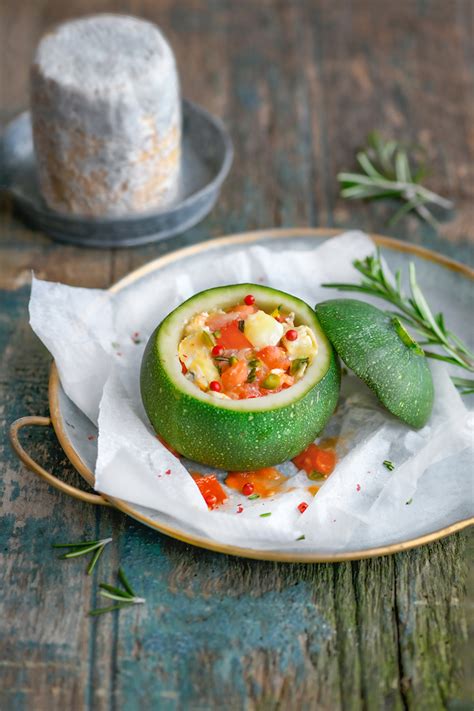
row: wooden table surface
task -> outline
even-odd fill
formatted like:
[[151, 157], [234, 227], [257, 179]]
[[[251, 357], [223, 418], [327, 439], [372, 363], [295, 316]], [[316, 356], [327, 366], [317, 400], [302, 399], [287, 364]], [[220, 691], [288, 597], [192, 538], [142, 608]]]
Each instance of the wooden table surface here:
[[[156, 21], [164, 29], [177, 55], [185, 95], [224, 118], [235, 142], [236, 160], [218, 205], [204, 222], [180, 237], [131, 251], [95, 251], [63, 246], [22, 225], [7, 197], [1, 197], [0, 224], [1, 471], [0, 580], [0, 708], [5, 709], [376, 709], [465, 709], [473, 699], [468, 674], [462, 674], [469, 617], [465, 593], [468, 534], [460, 534], [425, 547], [391, 557], [336, 565], [282, 565], [241, 560], [197, 550], [153, 532], [118, 513], [83, 505], [50, 488], [18, 463], [7, 442], [8, 423], [24, 414], [47, 414], [48, 354], [29, 329], [27, 311], [31, 269], [40, 277], [88, 287], [106, 287], [134, 268], [175, 248], [220, 235], [270, 226], [351, 226], [383, 234], [391, 206], [348, 203], [338, 198], [336, 171], [352, 166], [354, 152], [371, 129], [422, 144], [434, 168], [428, 185], [456, 201], [455, 215], [436, 232], [410, 217], [389, 233], [472, 264], [474, 233], [473, 0], [304, 0], [292, 2], [273, 0], [67, 0], [4, 0], [0, 5], [0, 118], [3, 124], [27, 105], [28, 67], [38, 37], [57, 21], [95, 11], [124, 11]], [[112, 535], [115, 539], [101, 562], [100, 578], [111, 580], [120, 560], [148, 602], [146, 606], [91, 620], [85, 613], [96, 602], [97, 578], [84, 576], [84, 561], [59, 562], [50, 549], [51, 542]], [[50, 430], [30, 431], [22, 437], [29, 451], [49, 470], [78, 485], [79, 481]]]

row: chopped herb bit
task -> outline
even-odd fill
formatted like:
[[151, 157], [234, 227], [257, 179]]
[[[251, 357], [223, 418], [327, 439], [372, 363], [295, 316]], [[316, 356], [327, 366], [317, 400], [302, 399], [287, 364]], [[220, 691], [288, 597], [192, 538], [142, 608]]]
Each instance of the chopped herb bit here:
[[305, 540], [305, 536], [304, 534], [302, 535], [295, 540], [298, 541]]
[[111, 342], [111, 344], [112, 348], [117, 349], [121, 346], [120, 345], [118, 342]]
[[254, 500], [260, 498], [260, 495], [257, 493], [256, 493], [249, 496], [248, 495], [248, 500]]
[[249, 374], [247, 380], [248, 383], [251, 383], [255, 381], [256, 379], [256, 368], [252, 368], [251, 370], [250, 368]]
[[325, 480], [326, 476], [320, 472], [315, 470], [312, 470], [308, 476], [309, 480], [318, 481]]
[[229, 360], [229, 364], [232, 366], [236, 364], [238, 362], [238, 358], [235, 356], [231, 356]]
[[389, 471], [393, 471], [395, 467], [395, 466], [392, 461], [388, 460], [384, 460], [383, 463], [383, 464]]
[[410, 505], [412, 503], [413, 499], [414, 498], [410, 498], [409, 500], [405, 502], [405, 505]]
[[217, 339], [221, 337], [221, 335], [222, 335], [220, 330], [217, 330], [213, 332], [213, 337]]
[[309, 357], [304, 357], [306, 358], [301, 358], [293, 360], [291, 363], [290, 369], [290, 373], [291, 375], [295, 375], [301, 371], [305, 369], [309, 362]]
[[244, 332], [245, 323], [244, 320], [239, 320], [238, 323], [238, 327], [241, 332]]
[[260, 514], [260, 517], [268, 517], [272, 515], [271, 512], [268, 512]]

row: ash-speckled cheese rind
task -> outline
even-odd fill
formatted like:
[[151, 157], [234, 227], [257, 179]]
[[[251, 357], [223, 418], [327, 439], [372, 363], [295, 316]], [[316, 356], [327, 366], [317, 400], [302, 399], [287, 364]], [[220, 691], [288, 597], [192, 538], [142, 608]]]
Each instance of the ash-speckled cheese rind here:
[[31, 107], [33, 132], [41, 192], [50, 207], [60, 212], [93, 216], [118, 216], [163, 207], [175, 201], [179, 190], [181, 151], [181, 108], [179, 82], [173, 53], [160, 31], [153, 24], [132, 17], [116, 15], [98, 15], [65, 23], [43, 38], [37, 50], [31, 73]]

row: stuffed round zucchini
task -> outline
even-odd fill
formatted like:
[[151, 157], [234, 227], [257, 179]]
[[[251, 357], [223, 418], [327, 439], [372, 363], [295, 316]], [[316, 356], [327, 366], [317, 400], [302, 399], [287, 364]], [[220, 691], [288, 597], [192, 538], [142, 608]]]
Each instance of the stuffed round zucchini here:
[[144, 354], [141, 371], [141, 393], [146, 412], [158, 436], [179, 453], [195, 461], [229, 470], [255, 469], [273, 465], [297, 455], [319, 434], [334, 411], [339, 396], [340, 376], [338, 360], [313, 311], [305, 302], [281, 291], [255, 284], [239, 284], [206, 290], [187, 300], [166, 317], [150, 337]]

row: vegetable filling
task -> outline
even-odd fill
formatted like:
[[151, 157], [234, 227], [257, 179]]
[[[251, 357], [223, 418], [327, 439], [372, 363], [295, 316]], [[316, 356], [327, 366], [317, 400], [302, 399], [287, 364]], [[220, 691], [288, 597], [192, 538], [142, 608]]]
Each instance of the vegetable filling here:
[[178, 354], [183, 374], [204, 392], [208, 392], [217, 398], [240, 400], [271, 395], [290, 387], [304, 376], [306, 370], [317, 354], [318, 346], [315, 334], [309, 326], [295, 323], [295, 314], [286, 311], [283, 305], [277, 306], [270, 314], [259, 308], [253, 295], [249, 294], [243, 299], [244, 303], [235, 305], [228, 309], [197, 313], [184, 325], [183, 336], [178, 348]]

